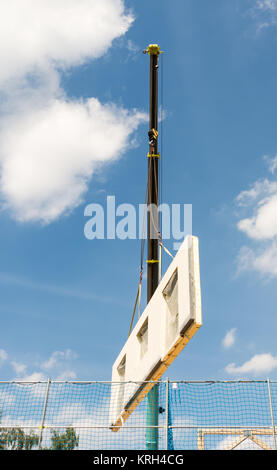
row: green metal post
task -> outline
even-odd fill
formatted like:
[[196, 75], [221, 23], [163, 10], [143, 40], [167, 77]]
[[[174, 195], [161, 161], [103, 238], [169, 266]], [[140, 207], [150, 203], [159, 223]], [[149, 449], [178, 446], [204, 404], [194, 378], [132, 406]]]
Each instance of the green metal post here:
[[159, 435], [158, 431], [159, 417], [159, 390], [158, 385], [155, 385], [148, 394], [146, 400], [147, 398], [146, 417], [146, 426], [148, 426], [146, 429], [146, 450], [158, 450], [158, 441]]

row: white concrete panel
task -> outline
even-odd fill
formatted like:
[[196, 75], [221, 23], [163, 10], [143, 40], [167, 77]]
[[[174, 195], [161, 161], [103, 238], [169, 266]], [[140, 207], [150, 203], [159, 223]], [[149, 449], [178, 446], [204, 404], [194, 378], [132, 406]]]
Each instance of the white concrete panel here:
[[119, 426], [123, 423], [135, 408], [134, 399], [135, 397], [137, 405], [147, 392], [143, 393], [143, 387], [139, 382], [157, 380], [164, 372], [202, 324], [201, 297], [198, 238], [189, 235], [184, 241], [161, 281], [154, 294], [137, 323], [112, 367], [112, 382], [138, 382], [137, 384], [131, 384], [112, 387], [110, 414], [110, 422]]

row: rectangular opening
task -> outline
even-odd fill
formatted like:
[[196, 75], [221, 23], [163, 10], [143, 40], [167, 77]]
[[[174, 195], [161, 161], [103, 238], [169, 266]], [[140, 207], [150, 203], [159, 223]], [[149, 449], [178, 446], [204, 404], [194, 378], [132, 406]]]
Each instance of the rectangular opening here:
[[117, 368], [118, 373], [119, 375], [119, 379], [121, 383], [119, 386], [120, 387], [119, 389], [117, 407], [117, 413], [119, 414], [121, 411], [123, 407], [124, 396], [125, 386], [125, 381], [126, 361], [126, 356], [125, 354], [119, 365]]
[[169, 281], [163, 291], [163, 296], [167, 305], [166, 320], [166, 347], [170, 346], [176, 337], [178, 332], [179, 311], [178, 300], [178, 270], [176, 269], [172, 275]]
[[120, 377], [120, 381], [124, 381], [125, 379], [126, 362], [126, 354], [121, 361], [117, 369], [118, 371], [118, 373]]
[[148, 317], [143, 324], [138, 334], [137, 335], [138, 340], [140, 344], [140, 358], [141, 358], [147, 353], [148, 349]]

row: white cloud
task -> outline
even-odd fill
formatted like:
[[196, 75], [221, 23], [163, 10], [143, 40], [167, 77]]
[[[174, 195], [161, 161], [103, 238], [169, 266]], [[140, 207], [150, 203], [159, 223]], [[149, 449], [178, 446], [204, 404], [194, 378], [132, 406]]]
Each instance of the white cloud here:
[[238, 256], [238, 263], [239, 271], [249, 271], [253, 270], [258, 272], [263, 275], [268, 276], [277, 276], [277, 241], [275, 241], [268, 246], [264, 248], [254, 250], [246, 246], [241, 248], [240, 252]]
[[70, 370], [66, 370], [61, 373], [61, 374], [57, 376], [55, 380], [59, 381], [73, 380], [77, 378], [77, 374], [74, 371]]
[[[277, 182], [273, 181], [269, 181], [268, 179], [265, 179], [256, 181], [249, 189], [240, 192], [236, 199], [237, 204], [242, 207], [247, 207], [254, 203], [258, 200], [262, 200], [268, 197], [277, 193]], [[269, 166], [270, 168], [270, 163]]]
[[232, 364], [227, 365], [225, 369], [228, 374], [233, 375], [253, 375], [257, 376], [272, 372], [277, 366], [277, 357], [273, 357], [271, 354], [268, 353], [264, 354], [259, 354], [252, 357], [251, 359], [240, 366], [236, 366], [235, 363], [230, 363]]
[[[27, 375], [17, 378], [13, 379], [14, 381], [23, 382], [43, 382], [47, 381], [47, 379], [45, 375], [41, 372], [34, 372], [29, 375]], [[41, 389], [40, 391], [40, 395], [42, 393]]]
[[277, 0], [256, 0], [256, 1], [250, 11], [253, 17], [256, 21], [257, 27], [257, 31], [259, 32], [271, 26], [275, 26], [277, 23]]
[[90, 99], [85, 102], [71, 102], [59, 100], [54, 100], [45, 107], [14, 116], [6, 120], [0, 135], [0, 144], [2, 169], [1, 182], [2, 195], [5, 205], [18, 220], [25, 221], [39, 221], [47, 223], [56, 219], [62, 214], [71, 212], [81, 202], [89, 182], [95, 171], [102, 164], [116, 160], [126, 148], [130, 135], [145, 118], [144, 114], [136, 111], [130, 112], [111, 105], [101, 105], [97, 99]]
[[11, 0], [0, 3], [0, 83], [7, 82], [38, 70], [47, 70], [54, 68], [67, 68], [74, 65], [78, 65], [89, 59], [100, 57], [109, 49], [114, 39], [126, 33], [133, 21], [133, 15], [125, 13], [123, 0]]
[[[16, 377], [12, 380], [20, 382], [46, 382], [48, 378], [55, 380], [65, 381], [66, 380], [73, 380], [77, 378], [76, 372], [72, 369], [72, 365], [78, 357], [77, 353], [69, 348], [63, 351], [54, 351], [46, 361], [42, 362], [34, 361], [29, 363], [28, 365], [16, 360], [9, 362], [16, 374]], [[8, 359], [8, 355], [4, 350], [0, 350], [0, 363]], [[38, 389], [34, 389], [34, 393], [36, 394], [40, 393]]]
[[258, 9], [265, 10], [275, 11], [277, 6], [277, 4], [276, 0], [258, 0], [256, 5]]
[[59, 366], [64, 363], [64, 362], [73, 360], [77, 358], [77, 354], [73, 351], [70, 349], [65, 350], [67, 351], [57, 351], [53, 352], [48, 360], [43, 363], [41, 367], [45, 369], [50, 370]]
[[12, 361], [11, 364], [14, 369], [16, 374], [21, 375], [25, 373], [26, 371], [27, 366], [25, 364], [14, 361]]
[[269, 170], [273, 175], [277, 167], [277, 155], [273, 157], [268, 157], [270, 156], [265, 155], [264, 158], [267, 162], [268, 164]]
[[85, 101], [69, 100], [60, 84], [62, 71], [101, 56], [111, 47], [113, 40], [125, 34], [134, 20], [133, 15], [125, 12], [124, 0], [11, 0], [0, 4], [0, 88], [2, 107], [0, 118], [0, 194], [2, 207], [9, 210], [11, 216], [23, 222], [35, 221], [49, 223], [70, 212], [80, 204], [96, 169], [120, 157], [130, 143], [130, 136], [147, 117], [136, 109], [130, 112], [110, 104], [103, 105], [94, 97]]
[[235, 335], [236, 335], [237, 328], [232, 328], [232, 329], [228, 331], [222, 341], [222, 343], [223, 347], [227, 349], [231, 347], [235, 342], [236, 339]]
[[[266, 179], [257, 181], [247, 190], [242, 191], [235, 200], [240, 207], [247, 207], [251, 209], [254, 214], [250, 217], [244, 218], [238, 222], [238, 228], [245, 233], [249, 237], [253, 239], [260, 240], [273, 239], [277, 234], [277, 186], [277, 182]], [[274, 172], [275, 164], [275, 159], [270, 159], [268, 163], [270, 171]]]
[[273, 239], [277, 234], [277, 194], [274, 194], [260, 201], [258, 206], [253, 217], [249, 218], [242, 219], [238, 224], [238, 228], [245, 233], [250, 238], [257, 240], [262, 240]]
[[[241, 248], [238, 258], [239, 271], [248, 270], [254, 270], [264, 275], [277, 276], [277, 270], [276, 266], [277, 256], [277, 181], [265, 179], [256, 181], [249, 189], [240, 192], [236, 199], [236, 203], [241, 210], [247, 210], [249, 214], [247, 217], [243, 217], [237, 224], [237, 228], [247, 236], [251, 241], [256, 243], [253, 247], [245, 246]], [[272, 158], [265, 156], [264, 158], [267, 162], [269, 171], [273, 174], [277, 166], [277, 156]]]
[[5, 361], [7, 360], [8, 356], [8, 355], [5, 350], [1, 349], [0, 350], [0, 365]]
[[75, 352], [70, 349], [63, 351], [54, 351], [49, 358], [49, 359], [41, 364], [41, 369], [44, 369], [49, 376], [50, 372], [53, 379], [62, 381], [69, 380], [73, 380], [77, 378], [77, 374], [72, 368], [72, 363], [76, 360], [78, 356]]

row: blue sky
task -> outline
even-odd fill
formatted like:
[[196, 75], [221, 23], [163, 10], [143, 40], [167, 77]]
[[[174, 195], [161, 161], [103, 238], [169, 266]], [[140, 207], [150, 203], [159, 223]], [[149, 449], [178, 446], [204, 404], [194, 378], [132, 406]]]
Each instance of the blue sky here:
[[[87, 240], [84, 235], [84, 208], [91, 203], [105, 204], [107, 195], [114, 195], [117, 203], [144, 203], [147, 159], [148, 66], [148, 59], [140, 52], [150, 43], [159, 43], [164, 53], [161, 59], [164, 119], [162, 137], [162, 200], [169, 203], [193, 204], [193, 233], [199, 237], [204, 325], [166, 373], [170, 379], [196, 379], [252, 377], [277, 379], [276, 316], [277, 290], [277, 195], [276, 82], [277, 2], [273, 0], [211, 0], [180, 0], [170, 1], [92, 0], [28, 1], [14, 0], [1, 6], [0, 138], [1, 264], [0, 272], [1, 312], [0, 345], [0, 380], [34, 378], [109, 380], [113, 363], [126, 339], [137, 288], [140, 259], [140, 240]], [[173, 239], [166, 244], [172, 251]]]

